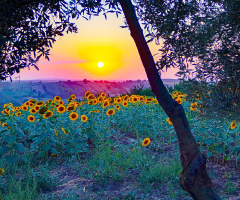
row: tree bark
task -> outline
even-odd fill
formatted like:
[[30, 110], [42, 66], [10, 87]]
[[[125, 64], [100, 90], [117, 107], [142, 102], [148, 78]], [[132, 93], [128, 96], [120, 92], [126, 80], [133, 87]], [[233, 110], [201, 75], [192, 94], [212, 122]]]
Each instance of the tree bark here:
[[191, 195], [193, 199], [200, 200], [217, 200], [221, 199], [215, 190], [212, 182], [207, 172], [206, 165], [206, 157], [200, 152], [199, 147], [195, 140], [194, 136], [192, 135], [190, 127], [184, 111], [182, 105], [178, 104], [169, 94], [160, 77], [153, 58], [146, 41], [141, 28], [137, 19], [134, 7], [131, 2], [131, 0], [119, 0], [120, 4], [121, 5], [129, 27], [131, 35], [135, 42], [148, 78], [150, 84], [153, 92], [155, 95], [160, 105], [171, 120], [177, 135], [180, 152], [180, 159], [182, 167], [182, 170], [179, 177], [179, 183], [182, 189], [186, 191]]

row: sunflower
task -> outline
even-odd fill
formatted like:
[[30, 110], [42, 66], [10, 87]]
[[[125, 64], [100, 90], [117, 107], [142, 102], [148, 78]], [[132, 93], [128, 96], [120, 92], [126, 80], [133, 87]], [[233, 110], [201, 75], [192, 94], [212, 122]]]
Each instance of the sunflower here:
[[121, 103], [122, 102], [121, 98], [117, 98], [116, 101], [116, 103]]
[[127, 95], [123, 97], [123, 101], [127, 101], [129, 97], [128, 95]]
[[192, 103], [190, 107], [190, 110], [195, 111], [198, 109], [196, 108], [198, 104], [197, 103], [197, 102], [193, 103]]
[[59, 102], [60, 105], [63, 105], [64, 103], [61, 99]]
[[53, 113], [51, 110], [47, 110], [43, 117], [44, 119], [48, 119], [48, 118], [52, 117]]
[[88, 118], [86, 115], [82, 115], [81, 117], [81, 121], [84, 122], [85, 122], [89, 119]]
[[67, 132], [63, 127], [62, 129], [63, 133], [66, 135], [70, 134], [68, 133]]
[[29, 115], [28, 118], [29, 123], [30, 122], [34, 122], [35, 121], [35, 117], [33, 115]]
[[2, 125], [2, 127], [7, 127], [7, 123], [3, 122]]
[[103, 91], [100, 95], [102, 97], [106, 97], [106, 95]]
[[58, 131], [57, 133], [56, 129], [54, 129], [54, 132], [57, 137], [58, 135]]
[[39, 111], [40, 107], [39, 105], [35, 105], [34, 109], [37, 111]]
[[17, 116], [21, 116], [21, 112], [16, 112], [15, 115]]
[[128, 102], [127, 101], [123, 101], [122, 104], [125, 108], [126, 107], [128, 106]]
[[170, 117], [169, 119], [168, 117], [166, 121], [170, 124], [173, 124], [171, 120], [170, 121]]
[[0, 175], [3, 175], [5, 171], [5, 170], [0, 168]]
[[234, 129], [235, 128], [237, 124], [236, 125], [236, 121], [233, 121], [230, 126], [231, 129]]
[[57, 96], [54, 97], [54, 102], [59, 102], [61, 99], [61, 97]]
[[31, 101], [29, 104], [29, 107], [33, 107], [34, 105]]
[[40, 106], [44, 104], [44, 101], [40, 101], [35, 104]]
[[99, 96], [98, 99], [98, 103], [102, 103], [104, 101], [104, 97], [103, 96]]
[[75, 121], [78, 117], [78, 113], [74, 112], [72, 112], [71, 114], [70, 112], [69, 118], [73, 121]]
[[71, 111], [75, 111], [76, 108], [75, 107], [73, 104], [71, 104], [66, 108], [67, 112]]
[[92, 105], [96, 105], [98, 102], [96, 98], [94, 99], [93, 100], [93, 101]]
[[108, 109], [106, 113], [108, 116], [113, 115], [115, 114], [115, 110], [113, 109]]
[[68, 102], [71, 102], [73, 100], [71, 96], [68, 98]]
[[148, 146], [150, 142], [151, 142], [149, 138], [145, 138], [142, 143], [142, 146]]
[[110, 105], [110, 101], [107, 99], [105, 100], [104, 101], [102, 105], [103, 108], [105, 108]]
[[74, 94], [70, 96], [73, 98], [71, 99], [75, 100], [76, 99], [76, 95]]
[[93, 100], [89, 100], [88, 103], [88, 105], [93, 105]]
[[89, 90], [87, 90], [84, 95], [84, 98], [88, 99], [87, 98], [91, 93], [91, 91]]
[[97, 109], [98, 110], [92, 110], [88, 112], [90, 113], [97, 113], [101, 112]]
[[41, 114], [41, 115], [47, 112], [48, 111], [48, 107], [44, 106], [39, 110], [39, 114]]
[[23, 111], [27, 111], [28, 110], [28, 106], [26, 105], [22, 105], [21, 108]]
[[32, 108], [28, 111], [32, 114], [36, 114], [37, 111], [33, 108]]
[[30, 102], [28, 101], [24, 103], [26, 106], [29, 106]]
[[131, 102], [134, 103], [136, 103], [138, 101], [138, 97], [134, 96], [131, 98]]
[[120, 107], [121, 108], [119, 105], [115, 106], [115, 108], [119, 111], [120, 111]]
[[178, 98], [174, 101], [177, 101], [178, 104], [181, 104], [182, 102], [183, 101], [179, 98]]
[[91, 94], [86, 97], [88, 98], [86, 99], [91, 100], [95, 98], [94, 94]]
[[65, 108], [63, 105], [61, 105], [57, 107], [58, 114], [59, 113], [64, 113], [66, 109]]

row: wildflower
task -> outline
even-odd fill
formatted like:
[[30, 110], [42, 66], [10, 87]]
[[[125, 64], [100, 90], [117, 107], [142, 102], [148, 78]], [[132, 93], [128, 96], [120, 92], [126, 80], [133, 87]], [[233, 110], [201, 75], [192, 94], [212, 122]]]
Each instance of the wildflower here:
[[71, 114], [70, 112], [69, 118], [73, 121], [75, 121], [78, 117], [78, 113], [74, 112], [72, 112]]
[[57, 137], [58, 135], [58, 131], [57, 133], [56, 129], [54, 129], [54, 132]]
[[53, 113], [51, 110], [46, 110], [48, 111], [44, 114], [43, 118], [45, 119], [49, 119], [48, 118], [52, 117]]
[[237, 124], [236, 125], [236, 121], [233, 121], [230, 126], [231, 129], [234, 129], [235, 128]]
[[142, 143], [142, 146], [148, 146], [150, 142], [151, 142], [149, 138], [145, 138]]
[[29, 123], [30, 122], [34, 122], [35, 121], [35, 117], [33, 115], [29, 115], [28, 118]]
[[170, 121], [170, 117], [169, 119], [168, 117], [166, 121], [170, 124], [173, 124], [171, 120]]
[[235, 107], [237, 105], [235, 101], [233, 104]]
[[68, 133], [67, 132], [63, 127], [62, 129], [63, 133], [66, 135], [70, 134]]
[[84, 122], [85, 122], [89, 119], [88, 118], [86, 115], [82, 115], [81, 117], [81, 121]]
[[57, 107], [57, 111], [60, 113], [64, 113], [66, 109], [65, 108], [63, 105], [61, 105]]
[[5, 171], [5, 170], [0, 168], [0, 175], [3, 175]]
[[51, 153], [52, 158], [53, 157], [58, 155], [57, 154]]
[[113, 115], [115, 114], [115, 110], [113, 109], [108, 109], [106, 113], [108, 116]]

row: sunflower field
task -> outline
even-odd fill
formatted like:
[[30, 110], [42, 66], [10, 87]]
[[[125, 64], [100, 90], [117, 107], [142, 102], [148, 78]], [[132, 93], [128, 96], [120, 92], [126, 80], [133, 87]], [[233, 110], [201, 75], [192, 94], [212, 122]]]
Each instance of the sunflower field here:
[[[112, 147], [116, 148], [117, 133], [127, 133], [137, 138], [127, 146], [132, 152], [139, 148], [148, 148], [158, 152], [157, 146], [167, 144], [177, 144], [177, 139], [174, 128], [171, 121], [160, 107], [156, 98], [152, 97], [136, 95], [122, 95], [115, 97], [110, 97], [103, 92], [100, 95], [96, 96], [87, 90], [82, 101], [76, 99], [76, 95], [71, 95], [66, 103], [58, 96], [48, 100], [46, 102], [33, 99], [25, 102], [19, 107], [13, 105], [11, 102], [4, 104], [0, 116], [0, 157], [2, 165], [0, 168], [0, 177], [9, 174], [4, 166], [12, 166], [18, 163], [27, 163], [29, 154], [33, 155], [34, 159], [38, 159], [47, 160], [58, 156], [69, 157], [74, 155], [76, 159], [81, 160], [81, 155], [88, 152], [93, 148], [100, 149], [107, 143]], [[224, 164], [230, 160], [234, 160], [235, 168], [239, 170], [240, 154], [240, 121], [225, 119], [223, 120], [206, 118], [204, 107], [198, 99], [189, 101], [186, 94], [175, 91], [171, 94], [175, 101], [183, 106], [190, 124], [193, 134], [197, 142], [200, 146], [200, 150], [206, 154], [207, 158], [212, 158], [215, 162]]]

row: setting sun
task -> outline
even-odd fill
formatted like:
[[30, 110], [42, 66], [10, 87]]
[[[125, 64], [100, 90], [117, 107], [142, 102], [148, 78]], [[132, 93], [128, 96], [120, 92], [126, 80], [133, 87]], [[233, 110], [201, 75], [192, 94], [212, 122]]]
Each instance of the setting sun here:
[[99, 62], [98, 65], [98, 67], [102, 68], [104, 66], [103, 62]]

